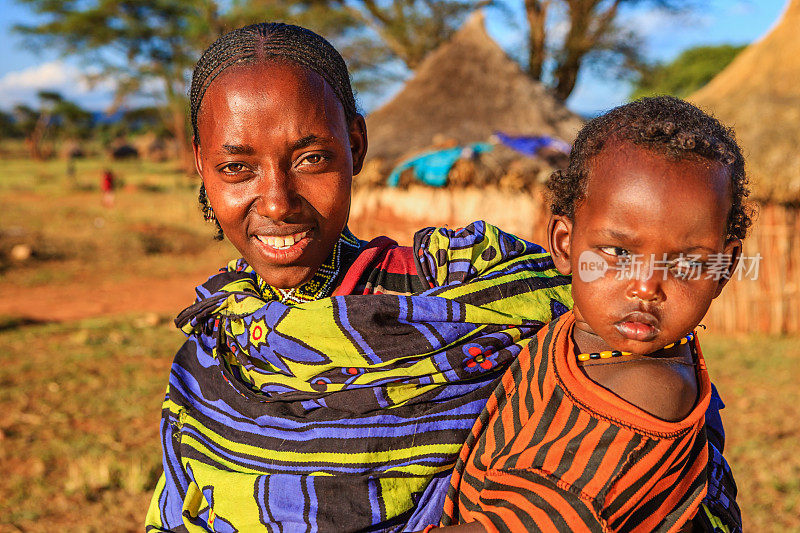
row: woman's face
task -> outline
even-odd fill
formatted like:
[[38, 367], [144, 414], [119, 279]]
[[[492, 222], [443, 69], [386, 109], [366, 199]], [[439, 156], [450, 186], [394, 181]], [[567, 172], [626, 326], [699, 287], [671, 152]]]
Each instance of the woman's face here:
[[260, 276], [273, 287], [294, 288], [310, 279], [330, 253], [347, 221], [349, 212], [352, 176], [360, 171], [367, 145], [365, 124], [361, 115], [348, 124], [341, 104], [331, 86], [318, 74], [295, 64], [270, 61], [229, 67], [209, 85], [202, 100], [197, 119], [198, 138], [194, 144], [196, 166], [203, 180], [210, 203], [225, 235]]

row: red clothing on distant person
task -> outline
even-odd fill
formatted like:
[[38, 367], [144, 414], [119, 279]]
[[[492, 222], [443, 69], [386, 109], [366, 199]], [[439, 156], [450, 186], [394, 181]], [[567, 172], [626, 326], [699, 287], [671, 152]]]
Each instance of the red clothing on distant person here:
[[101, 185], [101, 190], [107, 193], [113, 191], [114, 187], [114, 177], [111, 171], [106, 170], [103, 174]]

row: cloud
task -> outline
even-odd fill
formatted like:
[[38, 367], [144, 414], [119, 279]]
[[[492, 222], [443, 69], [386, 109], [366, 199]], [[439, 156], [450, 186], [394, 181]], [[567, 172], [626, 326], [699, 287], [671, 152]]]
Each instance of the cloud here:
[[59, 61], [52, 61], [47, 63], [8, 73], [0, 79], [0, 91], [38, 90], [62, 86], [70, 82], [75, 80], [79, 73], [76, 68], [65, 64]]
[[638, 33], [651, 39], [669, 35], [678, 30], [684, 31], [688, 28], [698, 29], [711, 26], [714, 22], [713, 17], [700, 11], [682, 12], [672, 12], [665, 9], [652, 8], [632, 12], [620, 17], [620, 24], [633, 29]]
[[110, 102], [114, 87], [113, 83], [107, 81], [91, 86], [87, 79], [87, 72], [63, 61], [55, 60], [16, 71], [8, 72], [0, 78], [0, 107], [7, 109], [17, 104], [22, 103], [29, 105], [36, 105], [38, 92], [44, 90], [55, 91], [61, 93], [65, 97], [93, 109], [97, 109], [107, 106]]
[[727, 13], [730, 15], [739, 16], [749, 16], [755, 14], [757, 10], [755, 5], [750, 1], [737, 1], [728, 7]]

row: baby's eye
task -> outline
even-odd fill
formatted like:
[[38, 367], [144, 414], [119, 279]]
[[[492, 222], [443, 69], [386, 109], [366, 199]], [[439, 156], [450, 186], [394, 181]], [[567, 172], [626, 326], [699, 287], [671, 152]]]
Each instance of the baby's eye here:
[[612, 256], [619, 257], [625, 257], [630, 256], [630, 252], [626, 249], [620, 247], [610, 246], [605, 247], [601, 247], [600, 250], [604, 253]]
[[682, 257], [674, 260], [670, 265], [670, 270], [673, 276], [678, 279], [699, 279], [703, 263], [690, 257]]

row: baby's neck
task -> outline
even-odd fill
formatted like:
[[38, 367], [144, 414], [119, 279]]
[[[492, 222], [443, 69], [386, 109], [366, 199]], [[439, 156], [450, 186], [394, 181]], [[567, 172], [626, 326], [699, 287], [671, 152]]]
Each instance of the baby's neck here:
[[612, 349], [600, 336], [591, 331], [585, 330], [581, 323], [577, 322], [576, 323], [572, 333], [572, 338], [578, 352], [581, 353], [585, 353], [598, 352]]

